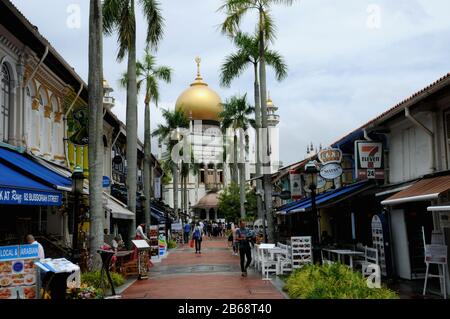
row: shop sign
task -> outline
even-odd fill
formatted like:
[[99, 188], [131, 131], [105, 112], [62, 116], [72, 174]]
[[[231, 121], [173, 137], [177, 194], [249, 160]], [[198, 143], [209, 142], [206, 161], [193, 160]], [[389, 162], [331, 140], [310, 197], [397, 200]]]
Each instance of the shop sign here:
[[447, 262], [447, 247], [448, 246], [444, 245], [430, 244], [432, 245], [425, 245], [425, 262], [427, 263], [442, 264], [446, 264]]
[[325, 186], [327, 181], [319, 175], [317, 177], [317, 184], [316, 188], [318, 189], [326, 187]]
[[356, 171], [356, 175], [358, 179], [384, 179], [383, 154], [383, 150], [382, 143], [378, 142], [359, 141], [355, 141], [355, 153], [357, 162], [355, 166]]
[[156, 199], [160, 199], [161, 197], [161, 179], [160, 177], [156, 177], [155, 179], [154, 177], [154, 196]]
[[295, 200], [296, 199], [301, 199], [302, 197], [301, 178], [301, 174], [298, 172], [294, 170], [289, 170], [290, 176], [290, 184], [291, 198]]
[[107, 176], [103, 176], [102, 186], [105, 188], [109, 187], [111, 185], [111, 181], [109, 177]]
[[330, 149], [325, 149], [320, 151], [318, 154], [318, 158], [320, 162], [324, 165], [330, 163], [341, 163], [342, 159], [342, 152], [340, 149], [334, 148], [328, 148]]
[[32, 245], [22, 245], [6, 246], [0, 247], [0, 261], [5, 261], [19, 259], [31, 259], [38, 258], [39, 251], [37, 243]]
[[341, 166], [339, 164], [335, 163], [330, 163], [323, 165], [320, 170], [320, 176], [325, 179], [328, 180], [332, 180], [342, 175], [343, 171]]
[[62, 206], [62, 195], [59, 193], [51, 193], [18, 189], [10, 188], [0, 188], [0, 204], [13, 205], [24, 205], [47, 206]]

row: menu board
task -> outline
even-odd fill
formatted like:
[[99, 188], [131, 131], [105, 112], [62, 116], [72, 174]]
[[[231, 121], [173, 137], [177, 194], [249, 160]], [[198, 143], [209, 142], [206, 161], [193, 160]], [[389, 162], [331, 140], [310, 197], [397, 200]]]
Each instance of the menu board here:
[[165, 256], [167, 251], [166, 232], [166, 227], [165, 223], [160, 223], [159, 226], [159, 235], [158, 239], [159, 249], [159, 255], [160, 257], [164, 257]]
[[150, 226], [149, 232], [150, 248], [150, 254], [152, 259], [158, 259], [159, 257], [159, 252], [158, 233], [158, 226]]
[[42, 269], [47, 272], [50, 271], [54, 273], [69, 273], [80, 270], [79, 266], [74, 264], [68, 260], [64, 258], [61, 258], [57, 259], [44, 259], [39, 262], [35, 264], [40, 267]]
[[38, 297], [37, 276], [37, 271], [35, 261], [38, 257], [38, 244], [33, 245], [21, 245], [0, 247], [0, 299], [35, 299]]

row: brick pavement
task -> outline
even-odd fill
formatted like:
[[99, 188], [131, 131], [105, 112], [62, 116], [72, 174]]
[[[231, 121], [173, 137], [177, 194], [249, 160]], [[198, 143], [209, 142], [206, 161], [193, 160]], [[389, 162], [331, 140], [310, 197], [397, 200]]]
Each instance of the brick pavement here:
[[280, 299], [285, 298], [270, 281], [263, 281], [260, 274], [249, 269], [248, 278], [241, 277], [238, 256], [232, 256], [231, 249], [227, 247], [226, 239], [203, 240], [202, 255], [195, 254], [193, 249], [186, 245], [170, 251], [169, 255], [160, 263], [155, 263], [151, 270], [149, 279], [136, 282], [122, 293], [122, 298], [129, 299]]

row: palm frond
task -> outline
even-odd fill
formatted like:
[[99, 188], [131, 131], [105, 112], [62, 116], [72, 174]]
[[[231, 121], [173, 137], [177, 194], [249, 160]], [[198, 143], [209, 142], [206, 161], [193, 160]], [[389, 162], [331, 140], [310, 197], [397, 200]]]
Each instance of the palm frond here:
[[147, 29], [147, 33], [146, 40], [147, 44], [151, 46], [152, 48], [156, 49], [159, 43], [163, 36], [164, 21], [163, 17], [161, 13], [160, 3], [155, 0], [139, 0], [142, 7], [144, 16], [146, 19], [148, 24]]
[[288, 73], [288, 68], [283, 57], [277, 52], [273, 50], [266, 50], [265, 57], [266, 64], [271, 66], [274, 70], [278, 81], [281, 81], [287, 77]]
[[250, 60], [247, 54], [243, 50], [239, 50], [238, 52], [230, 54], [225, 58], [225, 62], [221, 65], [220, 80], [220, 85], [224, 87], [229, 87], [234, 79], [238, 77], [246, 70], [249, 65]]

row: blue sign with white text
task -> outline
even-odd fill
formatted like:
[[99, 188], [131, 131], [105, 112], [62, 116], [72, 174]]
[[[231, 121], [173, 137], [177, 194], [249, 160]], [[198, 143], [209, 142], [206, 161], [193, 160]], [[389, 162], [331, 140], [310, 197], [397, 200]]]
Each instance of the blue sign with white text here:
[[62, 194], [57, 192], [46, 192], [40, 191], [9, 188], [0, 187], [0, 204], [13, 205], [24, 205], [47, 206], [62, 206]]
[[110, 186], [111, 184], [110, 178], [107, 176], [103, 176], [103, 187], [106, 188]]
[[4, 246], [0, 247], [0, 261], [5, 261], [19, 259], [33, 259], [38, 258], [39, 254], [39, 248], [38, 244], [34, 244], [30, 245], [26, 245]]

